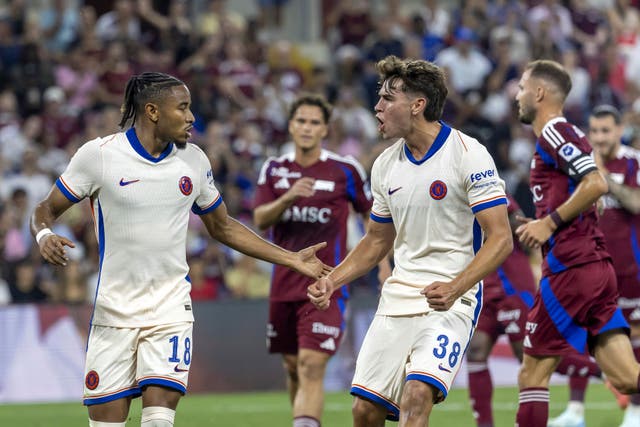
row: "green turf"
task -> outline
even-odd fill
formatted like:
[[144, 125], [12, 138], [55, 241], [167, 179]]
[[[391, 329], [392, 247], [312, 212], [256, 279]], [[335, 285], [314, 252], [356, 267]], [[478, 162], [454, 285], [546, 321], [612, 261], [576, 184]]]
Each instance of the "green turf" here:
[[[207, 427], [211, 426], [236, 427], [285, 427], [291, 425], [290, 409], [285, 393], [253, 393], [242, 394], [189, 395], [180, 402], [175, 427]], [[0, 405], [0, 427], [88, 427], [86, 409], [77, 403], [59, 404], [17, 405]], [[620, 424], [623, 413], [618, 408], [611, 394], [600, 384], [591, 384], [587, 394], [587, 427], [614, 427]], [[437, 406], [432, 414], [430, 426], [463, 427], [474, 426], [466, 391], [462, 389], [453, 389], [445, 403]], [[350, 410], [351, 397], [345, 392], [327, 394], [323, 423], [325, 427], [351, 426]], [[494, 395], [494, 415], [496, 427], [510, 427], [514, 425], [517, 397], [517, 390], [513, 388], [498, 388]], [[568, 394], [565, 387], [551, 387], [552, 401], [550, 407], [551, 416], [556, 415], [563, 410]], [[130, 417], [126, 427], [139, 427], [140, 417], [140, 399], [136, 399], [132, 405]], [[397, 423], [388, 422], [387, 425], [393, 426]]]

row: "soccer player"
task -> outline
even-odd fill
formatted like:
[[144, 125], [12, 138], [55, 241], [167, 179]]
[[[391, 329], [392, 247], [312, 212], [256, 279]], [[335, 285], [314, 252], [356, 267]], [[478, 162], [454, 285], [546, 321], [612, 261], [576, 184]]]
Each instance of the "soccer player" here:
[[[603, 213], [599, 222], [612, 258], [619, 291], [618, 304], [631, 329], [631, 342], [636, 360], [640, 360], [640, 275], [637, 231], [640, 227], [640, 152], [621, 143], [622, 134], [621, 115], [615, 107], [608, 105], [599, 105], [592, 110], [589, 120], [589, 141], [593, 148], [595, 157], [603, 172], [609, 187], [609, 193], [601, 198]], [[583, 399], [571, 399], [567, 410], [554, 421], [554, 425], [559, 427], [584, 425], [583, 403]], [[640, 394], [630, 395], [623, 422], [620, 427], [640, 427]], [[576, 386], [570, 382], [572, 395]], [[566, 420], [562, 425], [559, 421]]]
[[444, 73], [438, 66], [423, 60], [402, 60], [394, 56], [389, 56], [376, 64], [382, 83], [375, 109], [382, 137], [398, 139], [375, 160], [371, 174], [371, 183], [374, 202], [366, 234], [346, 258], [326, 277], [308, 287], [309, 299], [321, 309], [331, 308], [332, 295], [341, 285], [366, 273], [394, 247], [395, 267], [392, 274], [384, 283], [376, 315], [367, 333], [358, 356], [351, 392], [355, 397], [353, 408], [354, 427], [383, 427], [385, 419], [398, 420], [401, 427], [426, 426], [434, 404], [443, 401], [461, 364], [480, 311], [482, 298], [481, 279], [498, 267], [512, 250], [512, 238], [508, 220], [504, 184], [497, 174], [494, 162], [484, 146], [474, 139], [440, 121], [447, 93]]
[[[291, 251], [307, 246], [309, 242], [327, 241], [327, 247], [317, 254], [325, 264], [335, 265], [346, 256], [347, 221], [350, 206], [367, 219], [371, 206], [371, 196], [365, 172], [360, 164], [352, 157], [343, 157], [321, 148], [322, 140], [327, 136], [331, 107], [322, 97], [310, 94], [301, 96], [292, 103], [289, 114], [289, 130], [296, 150], [279, 158], [270, 158], [264, 164], [260, 174], [255, 198], [254, 223], [261, 229], [272, 227], [273, 242]], [[270, 294], [267, 340], [269, 352], [282, 354], [293, 411], [293, 427], [316, 427], [320, 425], [323, 403], [323, 379], [328, 360], [337, 350], [343, 331], [347, 293], [346, 289], [333, 295], [334, 303], [328, 311], [317, 310], [305, 296], [309, 280], [305, 276], [282, 267], [275, 266]]]
[[314, 254], [325, 245], [321, 244], [294, 253], [267, 242], [227, 215], [227, 210], [215, 185], [209, 160], [198, 147], [188, 142], [194, 121], [190, 93], [183, 82], [169, 75], [152, 72], [131, 77], [126, 85], [121, 128], [131, 124], [129, 130], [86, 142], [76, 153], [45, 199], [36, 208], [31, 219], [31, 228], [44, 259], [55, 265], [67, 265], [66, 246], [74, 247], [73, 242], [52, 232], [50, 228], [56, 219], [71, 206], [87, 196], [91, 201], [99, 247], [99, 278], [87, 347], [84, 394], [84, 404], [88, 406], [90, 427], [124, 427], [132, 397], [142, 396], [142, 427], [172, 427], [179, 398], [186, 392], [188, 374], [194, 348], [192, 337], [193, 319], [186, 253], [187, 224], [190, 210], [199, 215], [211, 236], [221, 242], [249, 255], [285, 265], [311, 277], [318, 277], [329, 270]]
[[[528, 255], [518, 244], [514, 242], [514, 249], [504, 262], [497, 270], [483, 279], [483, 305], [474, 334], [470, 342], [467, 354], [469, 393], [474, 416], [478, 427], [493, 427], [492, 400], [493, 387], [491, 375], [487, 364], [489, 356], [499, 336], [503, 334], [507, 335], [514, 355], [522, 362], [522, 348], [527, 314], [533, 303], [536, 286]], [[524, 215], [515, 200], [507, 194], [508, 202], [507, 207], [511, 229], [515, 231], [519, 223], [516, 218]]]
[[628, 334], [628, 326], [617, 306], [617, 286], [610, 256], [606, 249], [604, 237], [598, 228], [595, 203], [607, 190], [607, 183], [589, 154], [591, 149], [584, 133], [563, 117], [564, 101], [571, 88], [571, 78], [561, 64], [548, 60], [536, 60], [526, 66], [519, 82], [516, 98], [521, 122], [532, 125], [538, 139], [531, 170], [530, 184], [536, 209], [536, 219], [523, 223], [516, 231], [521, 243], [534, 248], [542, 247], [543, 261], [540, 285], [527, 321], [523, 360], [518, 379], [520, 391], [516, 425], [520, 427], [547, 427], [549, 401], [548, 380], [562, 356], [589, 348], [603, 372], [615, 387], [625, 394], [636, 393], [640, 384], [640, 365], [636, 362]]

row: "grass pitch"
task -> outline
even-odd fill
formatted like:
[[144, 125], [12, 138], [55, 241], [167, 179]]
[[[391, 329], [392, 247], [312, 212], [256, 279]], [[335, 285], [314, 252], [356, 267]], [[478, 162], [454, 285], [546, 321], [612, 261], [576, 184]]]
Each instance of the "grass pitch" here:
[[[291, 415], [287, 395], [283, 392], [264, 393], [189, 395], [179, 403], [175, 427], [286, 427], [291, 425]], [[0, 427], [88, 427], [86, 408], [79, 403], [62, 403], [58, 404], [36, 404], [0, 405]], [[623, 415], [609, 391], [601, 384], [591, 384], [587, 392], [586, 423], [588, 427], [615, 427], [621, 423]], [[466, 389], [453, 389], [444, 403], [437, 405], [431, 416], [430, 426], [475, 427]], [[351, 427], [350, 411], [352, 399], [347, 392], [327, 394], [323, 422], [324, 427]], [[497, 388], [494, 393], [494, 417], [496, 427], [513, 427], [517, 405], [517, 388]], [[555, 416], [564, 409], [569, 392], [565, 386], [551, 387], [550, 415]], [[140, 399], [134, 399], [127, 427], [140, 426]], [[387, 422], [390, 427], [398, 423]]]

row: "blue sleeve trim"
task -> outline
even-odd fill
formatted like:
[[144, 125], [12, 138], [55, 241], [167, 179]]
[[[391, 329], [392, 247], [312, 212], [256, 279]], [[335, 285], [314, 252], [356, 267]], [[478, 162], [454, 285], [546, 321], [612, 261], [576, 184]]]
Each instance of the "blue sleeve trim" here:
[[364, 398], [383, 407], [387, 410], [387, 414], [386, 419], [392, 421], [399, 421], [399, 414], [400, 412], [399, 407], [395, 406], [389, 401], [369, 391], [357, 386], [352, 386], [350, 393], [351, 395]]
[[198, 215], [203, 215], [208, 213], [214, 210], [221, 204], [223, 200], [221, 196], [219, 196], [217, 200], [211, 205], [205, 209], [201, 209], [196, 203], [193, 203], [192, 208], [191, 207], [192, 212]]
[[150, 384], [163, 386], [169, 388], [176, 390], [183, 394], [186, 394], [186, 388], [182, 384], [178, 382], [165, 379], [155, 378], [148, 378], [139, 382], [139, 387], [143, 387]]
[[392, 223], [393, 221], [392, 217], [383, 217], [370, 213], [370, 219], [376, 222], [381, 223]]
[[134, 398], [141, 396], [142, 392], [140, 387], [135, 387], [130, 389], [106, 396], [101, 397], [97, 398], [87, 398], [83, 399], [83, 404], [87, 406], [98, 404], [105, 403], [116, 400], [121, 398], [130, 396]]
[[500, 198], [476, 205], [476, 206], [472, 207], [472, 212], [475, 214], [483, 210], [500, 205], [505, 204], [503, 205], [507, 205], [507, 201], [506, 197], [504, 198]]
[[55, 183], [58, 188], [71, 202], [76, 203], [80, 202], [81, 200], [71, 193], [62, 182], [59, 177]]

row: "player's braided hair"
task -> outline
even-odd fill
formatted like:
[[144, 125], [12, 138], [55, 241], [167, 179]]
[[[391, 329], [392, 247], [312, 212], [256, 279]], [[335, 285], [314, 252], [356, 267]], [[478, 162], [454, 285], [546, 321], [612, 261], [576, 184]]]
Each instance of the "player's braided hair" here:
[[128, 123], [135, 124], [138, 113], [142, 111], [146, 103], [157, 101], [161, 96], [164, 90], [170, 87], [180, 85], [185, 85], [182, 81], [168, 74], [157, 72], [145, 72], [138, 75], [133, 75], [129, 80], [126, 85], [123, 104], [121, 108], [122, 116], [119, 125], [122, 130]]
[[442, 69], [429, 61], [421, 60], [407, 59], [403, 60], [393, 55], [390, 55], [380, 61], [375, 65], [380, 77], [380, 85], [386, 84], [391, 89], [399, 90], [409, 94], [418, 94], [424, 96], [428, 101], [423, 113], [424, 118], [428, 121], [436, 121], [441, 118], [448, 91], [444, 73]]

